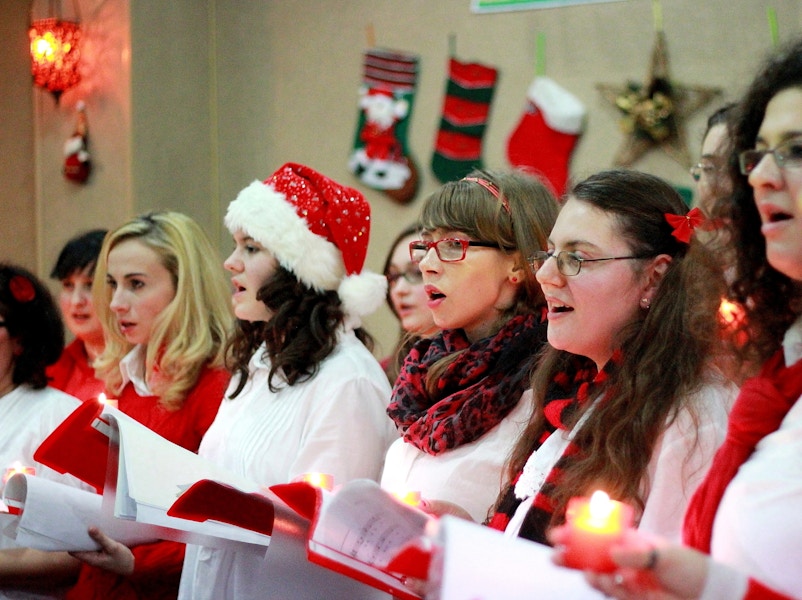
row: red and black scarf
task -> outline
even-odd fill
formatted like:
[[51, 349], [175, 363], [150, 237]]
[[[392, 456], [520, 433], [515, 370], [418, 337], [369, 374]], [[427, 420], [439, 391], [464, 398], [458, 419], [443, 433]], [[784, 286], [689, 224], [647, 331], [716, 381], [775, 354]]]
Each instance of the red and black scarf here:
[[[567, 367], [554, 376], [546, 391], [546, 403], [544, 408], [545, 424], [544, 431], [534, 445], [533, 452], [538, 450], [550, 435], [559, 429], [569, 431], [576, 418], [577, 411], [598, 395], [600, 386], [608, 379], [610, 372], [620, 364], [622, 355], [618, 351], [599, 373], [594, 363], [588, 359], [575, 355], [571, 357]], [[547, 544], [546, 533], [555, 510], [553, 495], [562, 478], [562, 473], [580, 456], [580, 449], [570, 441], [563, 454], [549, 473], [540, 489], [536, 491], [532, 506], [528, 511], [518, 536], [524, 538]], [[515, 479], [508, 485], [487, 525], [501, 531], [505, 530], [523, 500], [515, 496], [515, 485], [521, 475], [520, 471]]]
[[693, 495], [686, 513], [683, 530], [684, 541], [688, 545], [709, 554], [714, 519], [721, 499], [729, 483], [736, 474], [740, 466], [750, 457], [759, 441], [779, 428], [785, 416], [802, 394], [802, 359], [789, 367], [784, 366], [783, 353], [781, 349], [764, 364], [760, 374], [744, 382], [729, 416], [727, 436], [714, 457], [711, 467], [705, 479]]
[[[499, 423], [514, 408], [529, 385], [530, 368], [534, 358], [546, 340], [546, 320], [541, 316], [531, 314], [516, 316], [508, 321], [496, 335], [471, 344], [461, 329], [444, 331], [433, 338], [420, 340], [409, 353], [396, 382], [387, 412], [402, 433], [404, 440], [429, 454], [435, 455], [476, 440]], [[435, 395], [430, 396], [425, 387], [428, 369], [439, 360], [456, 352], [462, 353], [448, 366], [437, 383]]]

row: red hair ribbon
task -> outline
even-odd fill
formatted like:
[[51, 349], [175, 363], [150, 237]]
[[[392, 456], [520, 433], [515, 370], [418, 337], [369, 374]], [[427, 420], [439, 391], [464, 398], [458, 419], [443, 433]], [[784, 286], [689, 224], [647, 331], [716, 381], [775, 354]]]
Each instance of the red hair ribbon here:
[[678, 240], [685, 243], [689, 243], [694, 230], [705, 222], [705, 217], [701, 210], [697, 207], [692, 209], [685, 215], [677, 215], [669, 213], [664, 214], [666, 220], [673, 228], [672, 235]]
[[26, 303], [34, 299], [36, 295], [35, 289], [31, 281], [27, 278], [21, 275], [14, 275], [9, 282], [9, 290], [16, 301], [22, 303]]

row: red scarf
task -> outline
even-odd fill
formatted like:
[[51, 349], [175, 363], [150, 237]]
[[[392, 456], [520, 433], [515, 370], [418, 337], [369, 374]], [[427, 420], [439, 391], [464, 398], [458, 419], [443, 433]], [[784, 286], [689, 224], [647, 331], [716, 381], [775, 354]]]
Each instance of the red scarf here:
[[[404, 439], [424, 452], [434, 455], [476, 440], [498, 424], [517, 404], [522, 394], [529, 386], [530, 367], [534, 357], [546, 339], [546, 320], [530, 314], [517, 316], [509, 320], [496, 335], [471, 344], [462, 330], [446, 330], [433, 338], [420, 340], [410, 352], [397, 379], [387, 411], [403, 435]], [[461, 353], [446, 369], [437, 383], [435, 395], [430, 396], [426, 389], [427, 371], [435, 362], [456, 352]]]
[[715, 455], [710, 469], [704, 481], [696, 491], [689, 504], [685, 518], [683, 533], [685, 544], [709, 554], [714, 519], [723, 494], [740, 467], [750, 457], [759, 441], [779, 428], [782, 421], [802, 393], [802, 359], [790, 367], [784, 367], [783, 351], [779, 351], [764, 364], [760, 375], [745, 381], [730, 414], [726, 439]]

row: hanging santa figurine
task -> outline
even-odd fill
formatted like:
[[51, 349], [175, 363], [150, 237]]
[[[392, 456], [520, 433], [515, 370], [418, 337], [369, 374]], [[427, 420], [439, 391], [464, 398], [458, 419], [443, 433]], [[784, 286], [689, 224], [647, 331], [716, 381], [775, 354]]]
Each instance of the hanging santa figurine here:
[[64, 163], [64, 174], [67, 179], [79, 183], [85, 183], [89, 176], [91, 169], [90, 156], [88, 150], [87, 123], [85, 111], [85, 105], [83, 101], [79, 101], [77, 105], [78, 117], [75, 131], [71, 137], [65, 142], [64, 149], [65, 160]]

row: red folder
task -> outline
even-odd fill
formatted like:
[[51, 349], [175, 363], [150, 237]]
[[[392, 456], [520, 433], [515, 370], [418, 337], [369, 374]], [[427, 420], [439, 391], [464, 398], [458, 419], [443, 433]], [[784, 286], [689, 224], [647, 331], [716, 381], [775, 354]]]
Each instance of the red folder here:
[[61, 473], [68, 473], [94, 487], [98, 493], [102, 493], [105, 482], [108, 458], [109, 440], [107, 435], [93, 425], [104, 423], [100, 417], [104, 405], [98, 402], [88, 401], [80, 404], [41, 444], [34, 454], [34, 459]]
[[247, 493], [226, 484], [206, 479], [198, 481], [184, 491], [167, 511], [168, 516], [182, 518], [200, 522], [212, 520], [230, 524], [271, 536], [275, 514], [273, 501], [260, 493]]
[[[358, 489], [353, 486], [362, 486], [357, 496], [371, 499], [372, 511], [379, 507], [379, 513], [412, 516], [413, 520], [421, 520], [419, 509], [401, 506], [389, 493], [379, 489], [376, 483], [357, 480], [347, 484], [334, 493], [325, 492], [305, 482], [277, 485], [270, 488], [285, 504], [310, 522], [307, 552], [309, 561], [391, 594], [397, 599], [410, 600], [420, 600], [419, 596], [406, 587], [403, 581], [407, 577], [425, 580], [428, 576], [429, 565], [431, 561], [431, 545], [425, 536], [421, 525], [419, 533], [401, 546], [386, 566], [361, 560], [356, 556], [326, 545], [321, 540], [320, 530], [330, 526], [341, 530], [345, 523], [323, 523], [321, 517], [324, 503], [335, 502], [337, 495], [345, 490], [349, 495]], [[354, 538], [362, 536], [366, 531], [352, 531], [347, 537]], [[352, 513], [359, 521], [360, 508], [355, 506]], [[339, 506], [347, 506], [346, 502]]]

